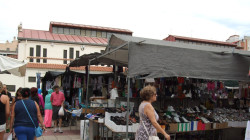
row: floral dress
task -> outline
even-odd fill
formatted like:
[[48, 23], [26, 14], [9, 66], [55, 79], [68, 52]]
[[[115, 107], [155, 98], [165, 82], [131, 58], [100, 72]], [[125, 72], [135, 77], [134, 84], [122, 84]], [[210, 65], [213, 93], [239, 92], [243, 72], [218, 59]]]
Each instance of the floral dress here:
[[[140, 123], [139, 127], [136, 133], [135, 140], [147, 140], [149, 137], [150, 134], [150, 136], [157, 136], [157, 131], [155, 127], [154, 127], [149, 119], [144, 113], [144, 107], [148, 104], [150, 103], [141, 103], [139, 107]], [[155, 117], [157, 121], [159, 118], [158, 114], [155, 111]], [[147, 130], [149, 134], [149, 136], [146, 131], [145, 128], [146, 127]], [[143, 127], [142, 120], [144, 124], [145, 126], [144, 128], [144, 125]]]

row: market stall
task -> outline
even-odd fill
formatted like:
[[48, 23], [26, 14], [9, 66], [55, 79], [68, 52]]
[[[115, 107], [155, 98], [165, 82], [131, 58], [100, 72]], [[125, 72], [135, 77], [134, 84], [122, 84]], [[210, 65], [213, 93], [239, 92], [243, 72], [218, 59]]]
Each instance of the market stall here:
[[[249, 82], [250, 78], [249, 77], [250, 53], [244, 51], [227, 48], [222, 48], [200, 45], [189, 44], [177, 42], [172, 42], [142, 38], [119, 35], [112, 35], [105, 53], [98, 56], [90, 60], [88, 64], [91, 65], [91, 62], [106, 63], [108, 59], [109, 64], [112, 62], [118, 65], [128, 67], [127, 82], [129, 92], [131, 83], [131, 78], [140, 79], [146, 78], [183, 77], [197, 79], [202, 79], [211, 80], [206, 82], [207, 85], [215, 80], [219, 82], [226, 80], [232, 80]], [[129, 113], [127, 113], [126, 120], [126, 138], [128, 138], [129, 126]], [[129, 108], [129, 96], [127, 96], [127, 108]], [[204, 125], [199, 129], [204, 130]], [[180, 128], [184, 128], [183, 124]], [[202, 82], [196, 82], [197, 84]]]

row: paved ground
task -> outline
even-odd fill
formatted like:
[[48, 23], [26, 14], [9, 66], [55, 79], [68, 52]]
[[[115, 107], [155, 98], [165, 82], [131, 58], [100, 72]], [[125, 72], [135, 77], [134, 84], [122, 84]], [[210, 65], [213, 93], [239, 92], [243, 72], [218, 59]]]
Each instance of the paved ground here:
[[54, 133], [54, 128], [48, 128], [43, 134], [43, 136], [38, 138], [37, 140], [81, 140], [80, 137], [80, 127], [79, 122], [81, 121], [78, 121], [77, 124], [77, 126], [71, 126], [71, 129], [69, 125], [69, 127], [62, 127], [63, 133]]

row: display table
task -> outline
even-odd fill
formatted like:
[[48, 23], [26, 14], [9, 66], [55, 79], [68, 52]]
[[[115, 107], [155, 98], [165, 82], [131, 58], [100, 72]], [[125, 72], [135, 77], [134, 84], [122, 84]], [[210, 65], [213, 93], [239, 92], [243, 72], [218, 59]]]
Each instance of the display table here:
[[[94, 140], [96, 136], [97, 138], [99, 135], [101, 140], [103, 137], [104, 139], [104, 122], [98, 122], [98, 120], [95, 120], [89, 119], [89, 138], [90, 140]], [[100, 135], [99, 128], [101, 128], [101, 135]], [[99, 131], [96, 131], [97, 130]]]

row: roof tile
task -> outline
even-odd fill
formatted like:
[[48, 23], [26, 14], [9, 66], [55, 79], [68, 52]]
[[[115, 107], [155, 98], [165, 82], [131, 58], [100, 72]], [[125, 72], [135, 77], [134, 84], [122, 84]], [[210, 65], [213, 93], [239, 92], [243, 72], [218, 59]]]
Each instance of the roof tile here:
[[58, 34], [54, 34], [48, 31], [36, 30], [27, 29], [23, 29], [22, 31], [18, 33], [18, 39], [25, 39], [30, 40], [28, 39], [36, 40], [40, 41], [38, 40], [59, 41], [73, 43], [81, 43], [101, 45], [107, 45], [108, 41], [106, 38], [88, 37], [84, 36], [70, 35]]

